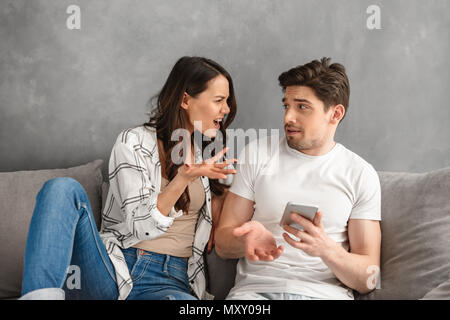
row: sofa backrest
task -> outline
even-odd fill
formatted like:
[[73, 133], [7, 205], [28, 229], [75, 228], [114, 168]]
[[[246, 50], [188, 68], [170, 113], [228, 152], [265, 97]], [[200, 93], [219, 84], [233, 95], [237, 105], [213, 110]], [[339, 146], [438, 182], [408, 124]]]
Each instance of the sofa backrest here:
[[381, 227], [382, 233], [381, 256], [381, 288], [373, 291], [360, 299], [420, 299], [433, 289], [450, 279], [450, 167], [425, 173], [387, 172], [379, 172], [381, 187], [381, 208], [382, 216]]
[[29, 225], [34, 209], [36, 196], [43, 185], [48, 180], [57, 177], [71, 177], [78, 181], [84, 188], [88, 196], [97, 226], [100, 227], [101, 193], [103, 160], [96, 160], [87, 164], [66, 169], [41, 170], [10, 172], [0, 172], [0, 243], [0, 299], [16, 298], [20, 296], [22, 280], [23, 262]]
[[[379, 172], [382, 196], [381, 201], [382, 209], [381, 282], [379, 288], [366, 295], [355, 294], [356, 299], [420, 299], [437, 287], [440, 287], [440, 296], [446, 296], [441, 291], [449, 285], [443, 285], [450, 280], [450, 244], [449, 240], [450, 228], [450, 167], [426, 173]], [[35, 201], [35, 197], [45, 181], [58, 176], [69, 176], [80, 182], [87, 192], [98, 228], [101, 222], [101, 210], [104, 206], [109, 187], [108, 183], [102, 181], [101, 170], [103, 160], [97, 160], [82, 166], [66, 169], [46, 170], [0, 173], [0, 217], [3, 221], [0, 225], [0, 255], [8, 259], [3, 259], [0, 268], [0, 299], [20, 297], [23, 262], [27, 233]], [[234, 283], [237, 259], [223, 260], [214, 251], [206, 257], [208, 272], [209, 291], [218, 299], [224, 299]]]

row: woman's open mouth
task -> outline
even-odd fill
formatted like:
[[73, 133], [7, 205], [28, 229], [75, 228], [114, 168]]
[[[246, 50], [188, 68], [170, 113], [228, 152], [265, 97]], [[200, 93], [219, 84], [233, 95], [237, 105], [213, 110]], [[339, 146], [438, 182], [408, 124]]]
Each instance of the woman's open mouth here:
[[223, 118], [218, 118], [213, 121], [215, 129], [219, 130], [220, 128], [220, 122], [222, 122]]

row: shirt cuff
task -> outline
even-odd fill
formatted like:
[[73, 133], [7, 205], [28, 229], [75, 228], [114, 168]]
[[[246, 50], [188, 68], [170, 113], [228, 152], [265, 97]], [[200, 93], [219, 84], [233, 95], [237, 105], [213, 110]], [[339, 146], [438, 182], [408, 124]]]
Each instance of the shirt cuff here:
[[157, 198], [156, 196], [156, 201], [154, 209], [152, 211], [152, 216], [156, 223], [160, 226], [164, 228], [169, 228], [172, 224], [174, 219], [179, 217], [184, 214], [182, 210], [180, 210], [176, 211], [174, 207], [172, 207], [168, 215], [167, 216], [161, 213], [158, 208], [157, 205]]

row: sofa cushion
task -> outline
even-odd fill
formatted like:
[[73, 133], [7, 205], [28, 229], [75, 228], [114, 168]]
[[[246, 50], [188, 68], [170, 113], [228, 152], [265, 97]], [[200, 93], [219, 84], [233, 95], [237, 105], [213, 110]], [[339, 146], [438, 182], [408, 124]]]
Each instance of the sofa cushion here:
[[448, 280], [432, 290], [425, 295], [422, 299], [423, 300], [450, 300], [450, 277], [449, 280]]
[[382, 217], [381, 226], [382, 234], [381, 257], [381, 288], [358, 298], [365, 299], [419, 299], [448, 279], [450, 272], [450, 247], [449, 243], [450, 227], [450, 167], [422, 174], [414, 173], [379, 172], [381, 187]]
[[102, 185], [101, 189], [102, 193], [101, 212], [102, 212], [105, 207], [106, 203], [106, 201], [109, 189], [109, 183], [107, 182], [103, 182]]
[[96, 160], [87, 164], [66, 169], [36, 170], [32, 171], [0, 172], [0, 219], [0, 256], [2, 260], [0, 264], [0, 299], [20, 297], [23, 267], [23, 261], [29, 225], [34, 208], [37, 194], [47, 180], [57, 177], [71, 177], [78, 181], [84, 188], [88, 196], [97, 226], [100, 227], [101, 193], [103, 160]]
[[207, 276], [208, 274], [207, 281], [208, 279], [209, 292], [213, 295], [215, 300], [221, 300], [225, 299], [231, 289], [234, 285], [236, 272], [236, 266], [239, 259], [227, 259], [225, 260], [218, 256], [214, 248], [210, 254], [205, 253], [205, 259], [208, 271]]

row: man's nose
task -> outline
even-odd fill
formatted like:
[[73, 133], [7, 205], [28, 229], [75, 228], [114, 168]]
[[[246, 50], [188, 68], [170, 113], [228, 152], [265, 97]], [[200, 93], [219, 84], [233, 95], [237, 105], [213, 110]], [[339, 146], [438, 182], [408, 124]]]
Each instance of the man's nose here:
[[292, 109], [288, 107], [285, 112], [284, 121], [285, 124], [290, 123], [295, 123], [296, 121], [295, 114], [292, 110]]

